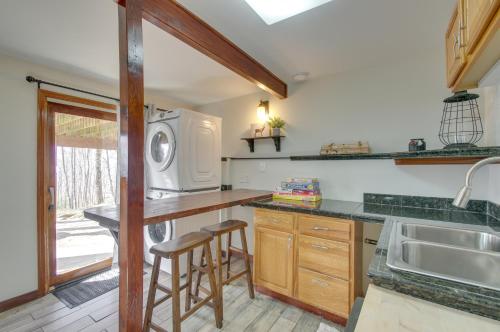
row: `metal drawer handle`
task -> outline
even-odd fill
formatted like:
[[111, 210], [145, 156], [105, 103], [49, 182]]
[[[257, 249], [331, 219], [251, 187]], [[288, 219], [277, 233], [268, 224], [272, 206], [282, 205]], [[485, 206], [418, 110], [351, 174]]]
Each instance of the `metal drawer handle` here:
[[324, 288], [328, 287], [328, 283], [322, 281], [315, 278], [313, 278], [311, 279], [312, 283], [316, 284]]
[[311, 244], [311, 246], [315, 248], [324, 250], [328, 250], [330, 249], [329, 247], [317, 244]]
[[292, 237], [290, 234], [288, 237], [288, 250], [292, 249], [291, 248], [292, 241]]
[[271, 222], [276, 224], [281, 222], [280, 221], [279, 219], [271, 218], [270, 220]]
[[314, 226], [313, 229], [313, 230], [320, 231], [329, 231], [331, 230], [327, 227]]

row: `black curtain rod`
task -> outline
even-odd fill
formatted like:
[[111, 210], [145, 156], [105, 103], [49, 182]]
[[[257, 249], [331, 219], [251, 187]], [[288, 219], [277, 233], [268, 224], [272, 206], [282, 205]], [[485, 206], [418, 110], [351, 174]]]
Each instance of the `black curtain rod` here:
[[[112, 100], [120, 103], [120, 99], [88, 91], [75, 88], [50, 82], [38, 79], [32, 76], [26, 76], [26, 81], [30, 83], [37, 83], [39, 89], [42, 83], [43, 84], [57, 87], [82, 93], [83, 93], [99, 97]], [[157, 110], [162, 111], [168, 111], [160, 108], [156, 108]], [[148, 106], [144, 105], [145, 109]]]

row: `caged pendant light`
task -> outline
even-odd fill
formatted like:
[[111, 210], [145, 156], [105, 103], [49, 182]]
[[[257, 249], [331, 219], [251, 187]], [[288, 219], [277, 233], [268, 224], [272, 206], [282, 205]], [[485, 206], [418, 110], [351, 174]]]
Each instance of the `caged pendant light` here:
[[445, 145], [445, 149], [456, 148], [466, 148], [475, 147], [475, 145], [482, 137], [484, 132], [477, 102], [478, 94], [467, 93], [467, 91], [459, 91], [452, 96], [444, 99], [444, 106], [439, 135], [440, 141]]

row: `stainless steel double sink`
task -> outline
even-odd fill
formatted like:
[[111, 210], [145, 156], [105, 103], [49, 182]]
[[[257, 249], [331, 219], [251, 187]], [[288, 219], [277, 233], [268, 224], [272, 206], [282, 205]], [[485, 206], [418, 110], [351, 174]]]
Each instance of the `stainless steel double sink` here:
[[401, 270], [488, 288], [500, 291], [500, 236], [492, 231], [488, 226], [475, 226], [441, 222], [430, 222], [398, 221], [394, 222], [389, 244], [387, 259], [387, 265], [392, 269]]

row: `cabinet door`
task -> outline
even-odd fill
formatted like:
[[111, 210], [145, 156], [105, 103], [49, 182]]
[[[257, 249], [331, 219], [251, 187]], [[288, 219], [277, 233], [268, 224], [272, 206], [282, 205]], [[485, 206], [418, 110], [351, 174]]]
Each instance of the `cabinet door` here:
[[465, 53], [468, 55], [472, 53], [483, 32], [500, 5], [500, 0], [464, 0], [464, 40], [462, 45], [465, 45]]
[[256, 227], [263, 227], [270, 228], [281, 231], [290, 233], [293, 232], [294, 222], [294, 218], [293, 214], [284, 212], [272, 211], [260, 209], [256, 209], [255, 214], [254, 223]]
[[448, 87], [452, 87], [465, 64], [465, 57], [461, 41], [462, 23], [462, 17], [461, 0], [453, 14], [446, 34], [446, 57], [447, 79]]
[[305, 269], [299, 267], [298, 272], [298, 288], [297, 297], [299, 300], [325, 310], [347, 318], [349, 314], [350, 307], [349, 302], [349, 282]]
[[267, 288], [283, 295], [292, 296], [293, 288], [293, 267], [294, 247], [293, 235], [289, 233], [279, 231], [261, 227], [255, 227], [254, 268], [254, 279], [256, 284]]
[[303, 267], [314, 271], [344, 279], [345, 280], [349, 280], [350, 268], [350, 251], [348, 243], [334, 241], [302, 235], [300, 235], [298, 239], [298, 263], [299, 267]]
[[298, 229], [300, 234], [327, 239], [349, 241], [351, 236], [351, 222], [347, 220], [337, 218], [313, 216], [299, 215], [298, 220]]

